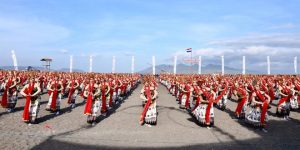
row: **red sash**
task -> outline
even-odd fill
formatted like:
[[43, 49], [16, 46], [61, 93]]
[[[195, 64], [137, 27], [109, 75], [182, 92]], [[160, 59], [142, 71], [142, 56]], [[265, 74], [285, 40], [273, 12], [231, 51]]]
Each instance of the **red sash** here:
[[270, 83], [268, 83], [269, 87], [269, 94], [272, 102], [272, 100], [275, 100], [275, 95], [272, 84]]
[[190, 92], [190, 86], [187, 86], [186, 84], [185, 90], [189, 92], [186, 93], [186, 98], [185, 107], [188, 108], [189, 106]]
[[26, 99], [26, 100], [23, 113], [23, 120], [25, 121], [29, 121], [29, 117], [30, 117], [29, 113], [29, 109], [31, 98], [31, 96], [29, 96], [30, 93], [31, 95], [34, 88], [34, 84], [35, 86], [34, 82], [33, 84], [30, 83], [26, 90], [24, 92], [27, 94]]
[[50, 106], [53, 111], [56, 111], [56, 106], [57, 108], [56, 103], [58, 95], [58, 89], [57, 91], [58, 86], [58, 82], [56, 81], [55, 80], [54, 87], [54, 91], [52, 93], [52, 97], [51, 106]]
[[39, 79], [40, 88], [42, 91], [43, 87], [43, 78], [41, 76]]
[[148, 87], [144, 87], [146, 88], [144, 89], [146, 93], [147, 99], [148, 99], [147, 102], [144, 107], [143, 111], [141, 115], [141, 120], [139, 121], [143, 122], [144, 122], [144, 121], [146, 114], [147, 111], [151, 103], [152, 98], [151, 93], [149, 85]]
[[241, 88], [237, 89], [239, 93], [241, 93], [242, 94], [244, 98], [238, 103], [235, 113], [238, 115], [240, 115], [243, 107], [247, 99], [246, 97], [246, 93], [241, 89], [239, 89]]
[[9, 79], [7, 83], [6, 84], [4, 92], [2, 96], [1, 106], [5, 108], [7, 107], [8, 101], [7, 103], [8, 99], [8, 95], [7, 94], [9, 90], [9, 88], [12, 84], [12, 79]]
[[221, 98], [223, 97], [227, 90], [227, 85], [223, 91], [222, 91], [220, 95], [218, 95], [218, 96], [214, 102], [214, 103], [218, 103]]
[[196, 99], [196, 103], [195, 106], [192, 111], [193, 111], [199, 106], [200, 100], [200, 96], [198, 95], [199, 93], [200, 88], [199, 90], [197, 86], [194, 87], [195, 93], [197, 95]]
[[[281, 98], [278, 103], [277, 107], [278, 107], [283, 103], [287, 101], [291, 98], [291, 97], [290, 93], [288, 96], [284, 97]], [[285, 93], [286, 94], [290, 92], [290, 90], [285, 87], [283, 87], [283, 89]]]
[[47, 86], [47, 79], [48, 78], [44, 79], [44, 88], [48, 87]]
[[102, 105], [101, 112], [106, 112], [107, 108], [106, 103], [106, 94], [105, 96], [106, 90], [105, 91], [106, 87], [105, 83], [101, 83], [101, 93]]
[[268, 89], [263, 85], [262, 84], [262, 89], [266, 92], [264, 93], [268, 93]]
[[205, 120], [206, 124], [209, 124], [210, 122], [210, 110], [212, 106], [213, 102], [213, 99], [211, 95], [206, 91], [203, 91], [202, 89], [203, 94], [205, 95], [208, 100], [209, 98], [209, 102], [206, 109]]
[[265, 100], [264, 96], [260, 93], [260, 91], [255, 90], [255, 92], [256, 94], [263, 103], [262, 107], [261, 110], [262, 108], [261, 113], [261, 124], [264, 124], [265, 122], [265, 116], [267, 112], [268, 106], [268, 102], [269, 101]]
[[65, 92], [65, 88], [66, 90], [67, 83], [66, 79], [63, 79], [62, 84], [63, 88], [62, 92], [64, 95]]
[[113, 86], [112, 82], [109, 82], [110, 89], [109, 93], [110, 97], [109, 102], [109, 106], [112, 107], [113, 91], [114, 92], [112, 88]]
[[85, 115], [91, 115], [92, 112], [91, 111], [93, 98], [94, 84], [90, 85], [92, 84], [89, 84], [88, 95], [86, 104], [84, 112]]
[[251, 102], [252, 101], [252, 97], [254, 92], [253, 93], [253, 88], [250, 84], [248, 87], [249, 91], [250, 89], [248, 100], [248, 102]]
[[69, 91], [68, 100], [68, 104], [71, 104], [71, 100], [72, 96], [75, 91], [74, 87], [75, 81], [76, 80], [72, 80], [71, 86]]

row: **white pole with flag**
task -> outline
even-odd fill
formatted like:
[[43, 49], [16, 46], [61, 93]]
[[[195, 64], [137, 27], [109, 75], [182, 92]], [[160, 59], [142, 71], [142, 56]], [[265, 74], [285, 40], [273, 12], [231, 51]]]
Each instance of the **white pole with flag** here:
[[222, 66], [222, 75], [224, 75], [224, 56], [221, 56]]
[[112, 61], [112, 73], [115, 73], [115, 62], [116, 64], [115, 56], [113, 56]]
[[201, 74], [202, 72], [202, 61], [201, 63], [202, 59], [201, 61], [201, 56], [199, 56], [199, 58], [198, 62], [199, 60], [198, 64], [199, 62], [198, 67], [198, 74]]
[[93, 60], [92, 55], [90, 55], [89, 60], [89, 71], [91, 74], [92, 70], [92, 64]]
[[69, 70], [70, 68], [70, 73], [74, 72], [73, 71], [73, 57], [74, 56], [70, 55], [70, 66]]
[[152, 72], [154, 76], [155, 74], [155, 56], [152, 56]]
[[271, 71], [270, 66], [270, 58], [271, 57], [267, 56], [267, 72], [269, 76]]
[[133, 75], [134, 71], [134, 64], [135, 60], [134, 56], [132, 56], [131, 65], [131, 72]]
[[296, 75], [297, 73], [297, 57], [298, 56], [294, 57], [294, 69]]
[[244, 55], [243, 58], [243, 67], [242, 65], [243, 69], [242, 74], [245, 75], [246, 71], [246, 64], [245, 63], [246, 59]]
[[18, 67], [17, 60], [15, 53], [15, 51], [13, 50], [11, 50], [13, 62], [14, 68], [17, 72], [18, 71]]
[[174, 66], [173, 73], [176, 74], [177, 70], [177, 56], [174, 56]]

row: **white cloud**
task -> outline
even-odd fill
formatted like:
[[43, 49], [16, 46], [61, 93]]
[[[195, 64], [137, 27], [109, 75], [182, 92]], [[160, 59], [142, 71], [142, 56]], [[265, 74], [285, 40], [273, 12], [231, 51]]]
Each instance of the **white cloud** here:
[[[203, 59], [203, 64], [220, 64], [220, 56], [225, 55], [225, 64], [231, 66], [229, 67], [241, 68], [242, 56], [246, 56], [247, 67], [248, 66], [250, 70], [256, 70], [260, 71], [266, 69], [266, 56], [270, 56], [273, 68], [276, 73], [293, 73], [293, 60], [294, 56], [300, 56], [300, 35], [294, 34], [277, 34], [265, 35], [258, 34], [245, 37], [239, 37], [234, 39], [226, 40], [213, 41], [209, 43], [209, 47], [207, 48], [193, 49], [193, 55], [196, 56], [201, 55]], [[190, 56], [184, 50], [180, 50], [175, 53], [180, 59], [188, 58]]]
[[0, 16], [0, 23], [1, 21], [0, 28], [0, 39], [3, 43], [13, 45], [34, 45], [45, 44], [60, 41], [60, 40], [68, 38], [70, 35], [70, 30], [62, 26], [57, 25], [38, 19], [9, 18]]
[[289, 47], [300, 48], [300, 34], [294, 34], [280, 33], [277, 33], [273, 34], [254, 34], [242, 37], [234, 38], [235, 39], [219, 40], [209, 42], [209, 45], [214, 46], [223, 46], [235, 48], [242, 48], [250, 46], [261, 46], [280, 47]]
[[279, 25], [273, 26], [271, 26], [270, 29], [293, 29], [300, 28], [300, 25], [299, 25], [292, 23], [288, 23]]

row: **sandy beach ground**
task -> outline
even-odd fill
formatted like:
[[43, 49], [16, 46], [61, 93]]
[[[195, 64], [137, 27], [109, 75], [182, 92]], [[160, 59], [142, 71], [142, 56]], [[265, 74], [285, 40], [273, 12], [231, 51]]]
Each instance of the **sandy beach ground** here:
[[83, 98], [77, 97], [77, 107], [71, 111], [67, 104], [67, 99], [62, 99], [62, 109], [61, 114], [57, 116], [45, 110], [49, 95], [43, 94], [39, 116], [38, 123], [30, 126], [22, 122], [22, 115], [25, 98], [19, 99], [15, 111], [11, 113], [6, 113], [4, 109], [0, 107], [0, 149], [52, 149], [68, 149], [72, 150], [83, 149], [183, 149], [270, 149], [274, 150], [281, 149], [300, 149], [300, 111], [295, 111], [291, 112], [291, 120], [287, 121], [275, 116], [275, 104], [269, 111], [269, 120], [268, 133], [265, 133], [246, 124], [245, 122], [234, 119], [233, 114], [237, 103], [229, 101], [227, 110], [223, 111], [215, 109], [215, 127], [209, 129], [199, 126], [187, 111], [179, 109], [179, 105], [163, 86], [159, 85], [158, 112], [159, 112], [157, 125], [150, 127], [138, 125], [139, 119], [142, 109], [139, 94], [141, 88], [141, 84], [124, 102], [116, 106], [110, 111], [106, 117], [100, 116], [97, 121], [97, 125], [93, 127], [86, 123], [86, 117], [83, 113], [84, 107]]

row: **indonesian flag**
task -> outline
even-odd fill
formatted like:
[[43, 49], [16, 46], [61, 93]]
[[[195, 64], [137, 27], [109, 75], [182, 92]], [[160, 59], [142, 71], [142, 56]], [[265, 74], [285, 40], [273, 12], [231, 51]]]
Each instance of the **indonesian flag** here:
[[192, 48], [187, 48], [186, 51], [188, 53], [192, 52]]

